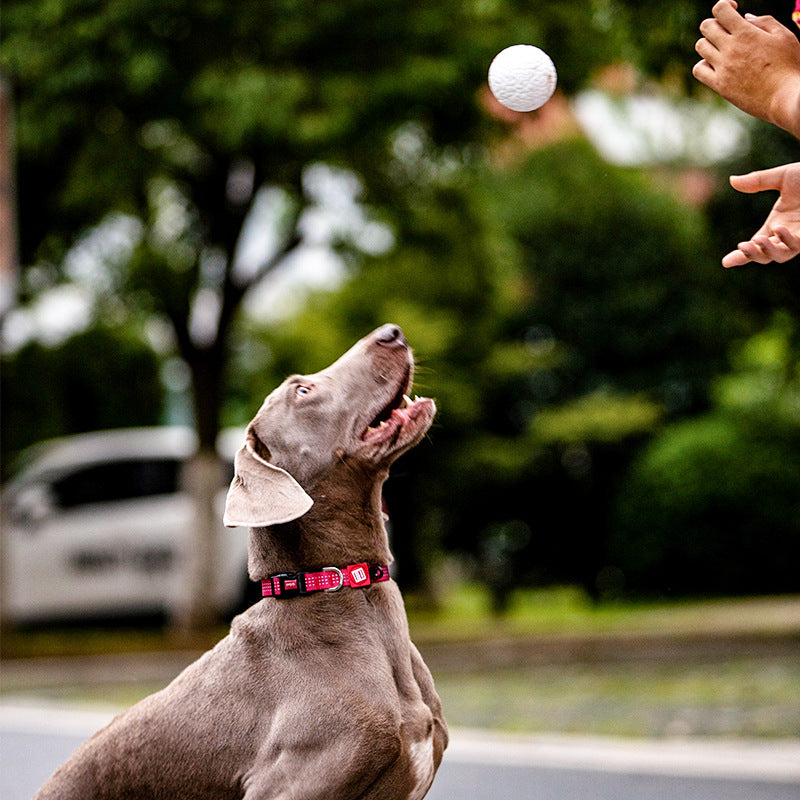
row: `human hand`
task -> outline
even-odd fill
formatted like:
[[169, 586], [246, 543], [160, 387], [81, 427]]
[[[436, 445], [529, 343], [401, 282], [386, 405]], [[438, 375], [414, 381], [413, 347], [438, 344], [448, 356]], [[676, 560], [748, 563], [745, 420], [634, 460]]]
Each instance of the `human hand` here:
[[781, 127], [800, 137], [800, 43], [794, 33], [770, 16], [739, 15], [736, 0], [719, 0], [712, 8], [713, 17], [702, 21], [699, 29], [703, 36], [696, 44], [695, 49], [702, 59], [693, 67], [693, 76], [745, 112]]
[[752, 172], [741, 176], [731, 176], [730, 181], [732, 186], [739, 191], [749, 193], [771, 190], [779, 191], [780, 195], [764, 223], [749, 241], [739, 243], [736, 249], [721, 259], [724, 267], [738, 266], [751, 262], [765, 264], [772, 261], [783, 263], [800, 253], [800, 163], [792, 163], [770, 169]]

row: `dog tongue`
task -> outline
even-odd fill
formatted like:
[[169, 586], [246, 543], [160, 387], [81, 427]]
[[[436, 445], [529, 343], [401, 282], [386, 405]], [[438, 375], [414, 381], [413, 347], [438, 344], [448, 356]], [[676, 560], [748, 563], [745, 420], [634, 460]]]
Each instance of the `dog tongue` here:
[[413, 401], [409, 398], [404, 396], [404, 402], [407, 404], [403, 407], [394, 408], [388, 418], [374, 427], [369, 427], [364, 435], [363, 440], [371, 442], [378, 442], [383, 441], [392, 436], [397, 434], [402, 427], [411, 419], [416, 416], [417, 401]]
[[394, 436], [396, 438], [403, 426], [417, 418], [421, 405], [425, 402], [425, 398], [417, 398], [413, 400], [404, 394], [403, 398], [404, 406], [392, 409], [389, 417], [375, 426], [368, 427], [362, 439], [367, 442], [374, 443], [382, 442]]

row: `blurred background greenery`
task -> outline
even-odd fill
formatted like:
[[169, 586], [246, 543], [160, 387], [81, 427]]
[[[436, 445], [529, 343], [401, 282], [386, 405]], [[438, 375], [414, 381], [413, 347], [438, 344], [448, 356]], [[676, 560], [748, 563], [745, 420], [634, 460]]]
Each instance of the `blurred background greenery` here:
[[[19, 451], [39, 439], [93, 429], [189, 421], [197, 427], [201, 449], [212, 450], [220, 428], [246, 424], [265, 396], [287, 373], [318, 370], [372, 328], [389, 320], [402, 325], [419, 358], [416, 392], [436, 397], [441, 411], [427, 441], [399, 462], [386, 489], [401, 584], [436, 600], [434, 576], [445, 560], [489, 589], [495, 610], [504, 611], [517, 588], [572, 583], [596, 600], [799, 592], [800, 572], [788, 557], [800, 533], [800, 278], [793, 263], [723, 271], [719, 258], [760, 226], [775, 196], [740, 196], [728, 186], [727, 175], [798, 159], [796, 140], [733, 111], [690, 78], [698, 23], [710, 12], [711, 0], [660, 2], [594, 0], [524, 3], [514, 0], [275, 0], [247, 3], [195, 0], [5, 0], [0, 75], [14, 111], [19, 270], [5, 285], [3, 313], [2, 468], [6, 478]], [[502, 111], [486, 93], [486, 70], [496, 51], [522, 41], [547, 50], [559, 70], [559, 92], [542, 110], [526, 115]], [[789, 26], [790, 3], [750, 3], [743, 10], [773, 14]]]

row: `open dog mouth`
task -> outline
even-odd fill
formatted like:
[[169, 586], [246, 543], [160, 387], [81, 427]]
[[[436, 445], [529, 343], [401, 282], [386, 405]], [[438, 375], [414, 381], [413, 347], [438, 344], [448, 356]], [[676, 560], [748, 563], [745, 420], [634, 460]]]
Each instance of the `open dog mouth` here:
[[[386, 442], [391, 446], [399, 441], [404, 431], [410, 434], [407, 438], [412, 440], [417, 432], [415, 422], [422, 416], [427, 416], [423, 412], [434, 408], [433, 401], [427, 398], [416, 397], [412, 400], [407, 393], [411, 387], [411, 374], [409, 370], [395, 395], [374, 417], [362, 435], [362, 441], [369, 444], [377, 444]], [[428, 419], [432, 419], [432, 412]]]

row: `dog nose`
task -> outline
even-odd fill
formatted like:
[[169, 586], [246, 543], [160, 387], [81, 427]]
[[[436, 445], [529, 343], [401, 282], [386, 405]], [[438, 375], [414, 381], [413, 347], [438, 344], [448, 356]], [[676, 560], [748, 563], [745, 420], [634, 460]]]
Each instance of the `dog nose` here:
[[407, 341], [402, 330], [399, 326], [392, 324], [386, 324], [376, 330], [374, 334], [376, 340], [379, 345], [393, 347], [403, 347], [407, 346]]

